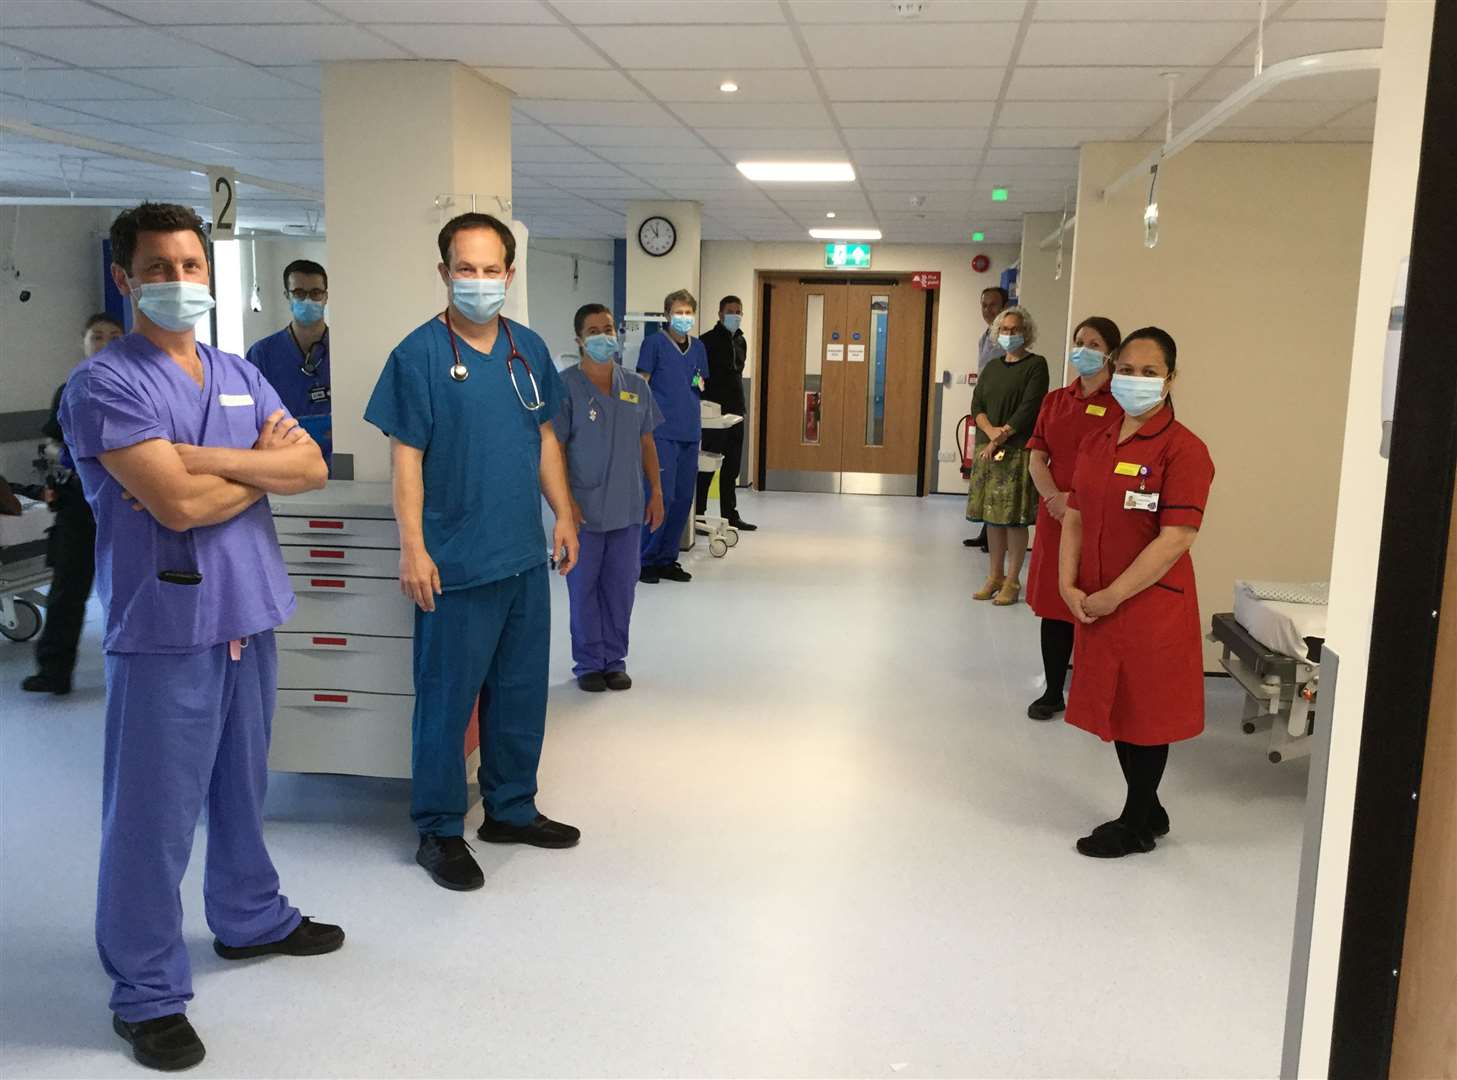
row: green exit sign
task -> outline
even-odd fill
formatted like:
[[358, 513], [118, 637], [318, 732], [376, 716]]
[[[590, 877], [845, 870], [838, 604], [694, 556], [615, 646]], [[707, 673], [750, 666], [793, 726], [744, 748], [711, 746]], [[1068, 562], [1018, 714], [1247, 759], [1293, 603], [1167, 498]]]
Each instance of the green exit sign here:
[[863, 269], [871, 267], [872, 247], [869, 243], [854, 243], [838, 242], [825, 244], [825, 267], [833, 269]]

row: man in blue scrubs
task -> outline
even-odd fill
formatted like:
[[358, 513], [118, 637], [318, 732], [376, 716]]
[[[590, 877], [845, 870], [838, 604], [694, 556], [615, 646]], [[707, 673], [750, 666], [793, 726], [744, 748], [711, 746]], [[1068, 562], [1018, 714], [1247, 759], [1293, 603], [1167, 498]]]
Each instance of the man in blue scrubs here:
[[[420, 836], [416, 860], [442, 888], [479, 889], [485, 880], [462, 837], [468, 801], [463, 744], [472, 706], [479, 699], [481, 766], [478, 776], [486, 817], [477, 834], [482, 841], [562, 848], [578, 843], [580, 832], [538, 813], [535, 799], [547, 704], [550, 616], [548, 551], [563, 575], [578, 561], [578, 543], [562, 452], [551, 422], [562, 404], [563, 388], [545, 343], [534, 332], [498, 315], [514, 273], [515, 240], [507, 225], [488, 215], [470, 212], [449, 221], [439, 234], [439, 273], [449, 295], [447, 309], [412, 332], [391, 353], [364, 414], [391, 439], [395, 515], [401, 535], [401, 590], [415, 602], [412, 818]], [[557, 517], [549, 549], [543, 530], [540, 504], [543, 493]]]
[[640, 349], [636, 371], [648, 380], [665, 420], [653, 431], [658, 453], [666, 512], [661, 528], [643, 532], [641, 582], [651, 584], [664, 580], [686, 582], [692, 577], [678, 562], [679, 545], [694, 506], [701, 427], [700, 401], [709, 375], [707, 353], [700, 339], [690, 336], [696, 321], [697, 301], [686, 288], [666, 296], [663, 310], [669, 321], [661, 333], [649, 335]]
[[325, 953], [343, 945], [343, 930], [302, 917], [283, 895], [263, 840], [262, 817], [277, 669], [273, 629], [292, 615], [295, 604], [264, 493], [291, 493], [322, 487], [327, 474], [317, 446], [286, 414], [270, 385], [244, 360], [195, 341], [194, 326], [213, 306], [202, 222], [190, 208], [168, 204], [145, 204], [121, 214], [111, 228], [113, 283], [132, 303], [135, 329], [76, 368], [62, 395], [59, 424], [97, 522], [96, 587], [105, 610], [106, 720], [96, 938], [102, 964], [113, 981], [113, 1027], [144, 1066], [171, 1071], [201, 1062], [205, 1049], [184, 1014], [192, 989], [179, 890], [203, 808], [209, 820], [203, 896], [216, 952], [225, 959]]
[[277, 392], [289, 412], [319, 445], [327, 465], [332, 466], [332, 433], [329, 340], [325, 314], [328, 292], [327, 274], [323, 266], [310, 260], [294, 260], [284, 270], [284, 285], [292, 316], [290, 323], [282, 330], [256, 342], [247, 350], [246, 359], [257, 367]]

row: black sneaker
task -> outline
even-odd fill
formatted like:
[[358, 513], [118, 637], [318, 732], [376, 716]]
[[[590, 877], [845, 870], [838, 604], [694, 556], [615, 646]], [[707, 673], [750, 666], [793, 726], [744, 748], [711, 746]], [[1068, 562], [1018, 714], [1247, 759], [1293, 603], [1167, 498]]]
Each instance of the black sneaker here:
[[132, 1046], [135, 1059], [142, 1066], [161, 1071], [179, 1071], [199, 1064], [205, 1058], [205, 1048], [184, 1014], [176, 1013], [132, 1025], [113, 1013], [113, 1030]]
[[757, 530], [757, 526], [741, 519], [736, 518], [729, 521], [729, 525], [736, 530], [742, 532], [751, 532]]
[[658, 569], [659, 576], [665, 580], [679, 582], [687, 582], [692, 580], [692, 575], [682, 567], [680, 563], [676, 562]]
[[450, 837], [431, 835], [422, 835], [416, 857], [417, 863], [427, 870], [434, 882], [444, 888], [457, 891], [470, 891], [481, 888], [484, 884], [484, 875], [470, 853], [469, 847], [462, 837]]
[[1062, 695], [1053, 696], [1045, 695], [1029, 705], [1027, 712], [1028, 717], [1035, 720], [1044, 721], [1050, 720], [1058, 713], [1065, 711], [1066, 706]]
[[230, 947], [215, 939], [213, 944], [214, 950], [220, 957], [230, 960], [240, 960], [268, 955], [313, 956], [332, 952], [342, 947], [345, 939], [344, 930], [336, 925], [313, 922], [310, 917], [303, 917], [300, 923], [289, 935], [275, 942], [249, 947]]
[[577, 680], [580, 689], [590, 693], [606, 692], [608, 685], [602, 672], [590, 672], [580, 676]]
[[21, 685], [22, 690], [29, 692], [65, 695], [71, 693], [71, 679], [39, 673], [25, 678]]
[[644, 565], [641, 569], [638, 582], [648, 584], [657, 584], [660, 580], [660, 568], [656, 566], [650, 566]]
[[607, 689], [614, 691], [622, 691], [630, 689], [633, 685], [631, 677], [624, 671], [605, 673], [604, 680]]
[[1120, 858], [1131, 854], [1151, 852], [1156, 845], [1152, 832], [1137, 832], [1116, 818], [1095, 828], [1090, 835], [1079, 839], [1076, 844], [1077, 851], [1085, 856], [1107, 859]]
[[550, 820], [543, 815], [538, 815], [531, 824], [518, 826], [494, 821], [487, 817], [478, 831], [478, 837], [485, 842], [497, 844], [524, 844], [541, 848], [558, 849], [575, 846], [580, 838], [580, 832], [577, 828]]

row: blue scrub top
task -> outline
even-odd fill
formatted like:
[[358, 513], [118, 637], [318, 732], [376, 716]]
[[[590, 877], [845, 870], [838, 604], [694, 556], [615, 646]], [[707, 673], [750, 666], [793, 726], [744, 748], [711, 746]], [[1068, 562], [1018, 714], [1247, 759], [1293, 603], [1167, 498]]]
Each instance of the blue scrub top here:
[[318, 443], [328, 464], [332, 465], [332, 441], [330, 351], [328, 331], [311, 351], [318, 363], [312, 376], [302, 371], [306, 358], [287, 326], [280, 331], [257, 341], [247, 350], [246, 359], [257, 367], [276, 391], [288, 410]]
[[508, 578], [547, 562], [548, 544], [542, 526], [540, 481], [540, 425], [550, 422], [560, 409], [565, 390], [544, 341], [530, 329], [513, 322], [509, 325], [520, 355], [514, 362], [516, 380], [527, 403], [534, 401], [528, 370], [534, 375], [545, 407], [532, 413], [523, 406], [508, 374], [509, 347], [505, 319], [489, 354], [482, 354], [456, 335], [461, 360], [471, 374], [459, 383], [448, 374], [454, 362], [448, 328], [436, 317], [409, 334], [390, 354], [366, 408], [365, 419], [388, 435], [423, 452], [423, 530], [427, 551], [438, 567], [443, 590], [462, 589]]
[[590, 532], [608, 532], [644, 523], [646, 497], [642, 459], [642, 436], [651, 434], [664, 418], [645, 379], [614, 364], [610, 394], [603, 394], [578, 365], [561, 375], [567, 392], [561, 411], [555, 421], [556, 432], [566, 451], [570, 488], [585, 517], [583, 527]]
[[[698, 338], [691, 336], [687, 353], [683, 353], [665, 330], [646, 337], [640, 352], [636, 367], [638, 373], [650, 378], [654, 396], [664, 416], [664, 423], [654, 432], [655, 438], [698, 443], [701, 435], [701, 392], [707, 382], [709, 371], [706, 349]], [[695, 375], [698, 380], [696, 388], [694, 384]]]
[[[267, 415], [283, 406], [277, 394], [257, 369], [239, 357], [200, 343], [196, 347], [205, 374], [202, 388], [167, 355], [140, 334], [134, 332], [112, 343], [73, 371], [63, 392], [59, 415], [66, 442], [97, 522], [96, 586], [106, 614], [105, 651], [113, 653], [192, 653], [276, 627], [292, 616], [295, 604], [266, 497], [227, 522], [180, 532], [169, 530], [147, 513], [133, 510], [121, 496], [122, 487], [98, 460], [100, 454], [155, 439], [205, 446], [251, 449]], [[163, 570], [198, 571], [203, 579], [197, 586], [159, 581]]]

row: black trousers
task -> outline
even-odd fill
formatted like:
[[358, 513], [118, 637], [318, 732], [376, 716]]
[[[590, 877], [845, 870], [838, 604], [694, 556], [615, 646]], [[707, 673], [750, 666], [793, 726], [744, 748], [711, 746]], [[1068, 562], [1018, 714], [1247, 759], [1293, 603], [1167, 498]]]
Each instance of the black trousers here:
[[[722, 516], [731, 522], [737, 520], [736, 491], [743, 449], [745, 423], [739, 423], [730, 428], [719, 430], [707, 430], [702, 433], [702, 446], [705, 451], [724, 454], [724, 459], [719, 475], [719, 500]], [[699, 472], [697, 479], [696, 502], [696, 513], [702, 516], [706, 511], [709, 489], [714, 474]]]
[[92, 514], [79, 490], [79, 483], [74, 482], [76, 491], [69, 485], [58, 493], [58, 508], [50, 535], [46, 560], [53, 570], [53, 580], [49, 592], [44, 625], [36, 646], [36, 661], [40, 674], [69, 680], [76, 664], [78, 644], [83, 628], [87, 600], [91, 591], [95, 570], [96, 527]]

